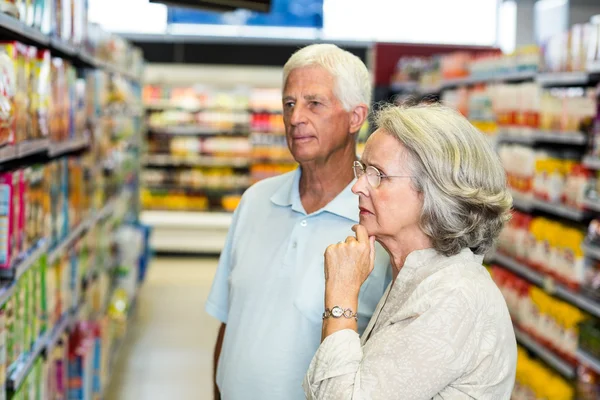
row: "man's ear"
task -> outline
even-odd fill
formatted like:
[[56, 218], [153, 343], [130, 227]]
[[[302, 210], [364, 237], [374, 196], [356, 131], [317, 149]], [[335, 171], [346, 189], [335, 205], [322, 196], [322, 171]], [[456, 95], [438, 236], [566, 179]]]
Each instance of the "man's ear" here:
[[359, 132], [368, 116], [369, 111], [367, 105], [363, 104], [360, 104], [354, 108], [351, 112], [350, 125], [350, 132], [354, 134]]

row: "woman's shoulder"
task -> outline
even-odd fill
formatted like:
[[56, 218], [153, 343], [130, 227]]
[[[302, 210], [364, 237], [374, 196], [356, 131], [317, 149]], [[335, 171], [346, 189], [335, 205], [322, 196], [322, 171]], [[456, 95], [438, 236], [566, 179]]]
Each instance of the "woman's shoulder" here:
[[450, 261], [446, 266], [430, 276], [421, 283], [415, 292], [416, 296], [420, 296], [431, 297], [432, 302], [436, 299], [445, 299], [445, 301], [451, 301], [457, 299], [474, 312], [478, 312], [484, 309], [496, 307], [506, 308], [506, 304], [501, 292], [495, 284], [486, 268], [479, 262], [471, 260], [463, 260], [458, 259]]

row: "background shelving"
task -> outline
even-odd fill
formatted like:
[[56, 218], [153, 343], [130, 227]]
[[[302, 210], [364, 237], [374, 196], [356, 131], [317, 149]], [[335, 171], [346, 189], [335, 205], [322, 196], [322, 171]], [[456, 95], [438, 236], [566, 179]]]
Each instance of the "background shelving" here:
[[[600, 174], [600, 100], [597, 93], [600, 81], [596, 59], [585, 59], [587, 55], [600, 53], [577, 48], [557, 37], [550, 40], [543, 49], [532, 46], [522, 47], [509, 56], [494, 51], [481, 55], [472, 55], [466, 52], [452, 52], [426, 59], [416, 57], [399, 60], [394, 80], [390, 85], [391, 101], [401, 102], [408, 96], [432, 96], [463, 113], [494, 145], [507, 172], [508, 183], [512, 191], [515, 214], [501, 235], [496, 252], [487, 256], [492, 276], [505, 296], [514, 321], [517, 340], [525, 350], [520, 350], [515, 398], [545, 397], [543, 385], [535, 385], [536, 380], [561, 382], [548, 397], [575, 398], [578, 378], [583, 377], [589, 382], [600, 382], [600, 347], [596, 345], [600, 332], [600, 285], [596, 284], [600, 275]], [[584, 31], [600, 40], [600, 26], [592, 24], [573, 28], [568, 34], [574, 37]]]
[[[143, 227], [138, 223], [141, 135], [144, 121], [141, 113], [141, 74], [143, 66], [141, 51], [122, 39], [87, 22], [87, 1], [54, 3], [40, 1], [26, 4], [38, 17], [46, 13], [48, 25], [43, 26], [23, 15], [21, 19], [0, 13], [0, 39], [1, 75], [5, 77], [0, 84], [0, 97], [4, 105], [0, 133], [0, 190], [4, 206], [0, 218], [4, 233], [0, 239], [0, 323], [2, 327], [0, 345], [0, 398], [68, 398], [78, 391], [87, 398], [102, 397], [101, 388], [80, 385], [92, 379], [107, 385], [109, 368], [94, 369], [91, 364], [102, 365], [114, 350], [114, 343], [123, 336], [127, 323], [123, 313], [114, 307], [116, 301], [130, 310], [146, 260]], [[98, 300], [103, 300], [105, 307], [98, 306]]]

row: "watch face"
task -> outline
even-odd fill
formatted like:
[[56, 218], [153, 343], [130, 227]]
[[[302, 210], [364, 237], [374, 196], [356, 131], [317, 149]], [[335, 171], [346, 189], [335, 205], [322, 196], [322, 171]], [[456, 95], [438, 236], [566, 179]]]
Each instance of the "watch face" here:
[[343, 311], [340, 307], [336, 306], [331, 310], [332, 315], [336, 318], [338, 318], [342, 316], [343, 315]]

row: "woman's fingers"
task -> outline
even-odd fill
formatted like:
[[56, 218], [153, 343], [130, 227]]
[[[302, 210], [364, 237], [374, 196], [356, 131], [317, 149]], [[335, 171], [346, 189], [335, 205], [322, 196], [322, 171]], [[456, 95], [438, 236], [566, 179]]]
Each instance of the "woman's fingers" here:
[[370, 254], [371, 268], [375, 267], [374, 266], [375, 258], [375, 236], [370, 236], [369, 238], [370, 250]]
[[359, 224], [352, 226], [352, 230], [356, 233], [356, 238], [360, 243], [364, 243], [366, 244], [369, 240], [369, 236], [367, 231], [365, 227]]
[[356, 238], [352, 236], [348, 236], [345, 241], [346, 244], [349, 244], [353, 242], [356, 242]]

